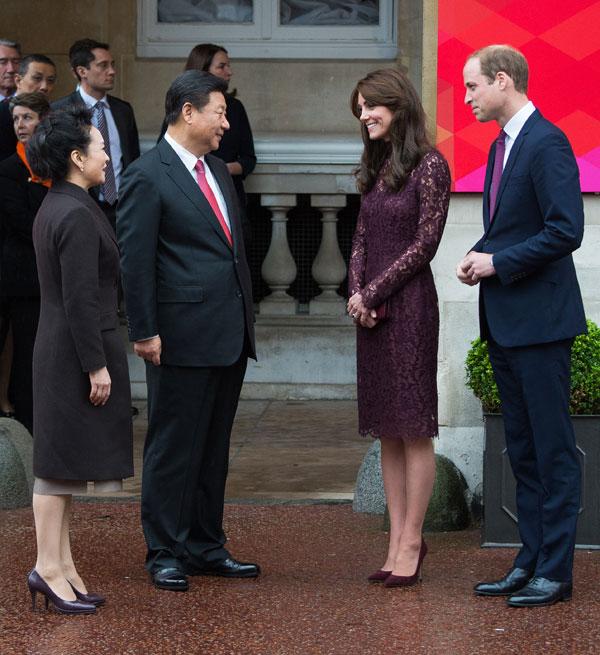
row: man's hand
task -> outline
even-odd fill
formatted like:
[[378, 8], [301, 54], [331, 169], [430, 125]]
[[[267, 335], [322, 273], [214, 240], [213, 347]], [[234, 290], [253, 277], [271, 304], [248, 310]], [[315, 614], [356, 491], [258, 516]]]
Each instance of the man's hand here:
[[157, 336], [150, 339], [134, 342], [134, 353], [145, 360], [150, 362], [156, 366], [160, 365], [160, 361], [162, 345], [161, 338]]
[[478, 283], [480, 279], [495, 275], [496, 271], [492, 263], [492, 254], [480, 253], [474, 251], [470, 251], [458, 264], [456, 273], [459, 280], [463, 283], [472, 286]]

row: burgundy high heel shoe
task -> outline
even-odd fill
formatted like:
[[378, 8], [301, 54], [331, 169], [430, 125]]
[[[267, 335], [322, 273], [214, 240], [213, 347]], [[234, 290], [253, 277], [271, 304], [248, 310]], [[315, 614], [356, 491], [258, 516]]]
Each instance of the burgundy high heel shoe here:
[[68, 581], [76, 596], [78, 600], [91, 604], [97, 607], [102, 605], [106, 602], [106, 598], [99, 594], [92, 592], [85, 594], [81, 592], [69, 581]]
[[425, 541], [422, 539], [417, 566], [414, 574], [410, 576], [398, 576], [391, 574], [384, 580], [384, 586], [386, 587], [415, 586], [421, 579], [423, 561], [428, 551]]
[[77, 600], [72, 601], [63, 599], [53, 592], [49, 586], [37, 572], [34, 568], [29, 574], [27, 581], [32, 600], [32, 610], [35, 611], [36, 607], [36, 596], [39, 591], [45, 598], [45, 605], [47, 610], [50, 601], [58, 613], [67, 614], [92, 614], [96, 612], [95, 605]]
[[368, 581], [373, 583], [384, 582], [391, 573], [391, 570], [387, 570], [379, 569], [367, 577]]

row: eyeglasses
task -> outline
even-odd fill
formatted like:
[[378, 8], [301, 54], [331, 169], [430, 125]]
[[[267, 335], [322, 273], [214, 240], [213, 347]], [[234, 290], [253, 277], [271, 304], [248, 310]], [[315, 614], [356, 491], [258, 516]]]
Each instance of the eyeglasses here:
[[21, 61], [21, 57], [15, 57], [13, 58], [0, 58], [0, 66], [6, 66], [9, 62], [16, 66], [18, 66]]

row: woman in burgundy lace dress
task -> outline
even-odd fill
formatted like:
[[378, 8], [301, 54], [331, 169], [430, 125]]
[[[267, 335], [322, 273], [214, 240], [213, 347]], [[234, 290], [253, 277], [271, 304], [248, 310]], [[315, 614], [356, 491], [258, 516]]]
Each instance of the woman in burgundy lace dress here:
[[351, 98], [352, 111], [361, 122], [364, 150], [357, 174], [357, 186], [363, 197], [353, 244], [349, 274], [350, 298], [347, 309], [357, 324], [357, 349], [359, 429], [361, 434], [380, 439], [382, 471], [391, 526], [388, 553], [381, 569], [368, 578], [389, 586], [407, 586], [417, 582], [427, 548], [422, 538], [422, 527], [435, 479], [435, 461], [432, 438], [438, 434], [436, 380], [439, 318], [437, 296], [430, 265], [440, 242], [448, 210], [450, 185], [449, 168], [444, 158], [428, 141], [422, 104], [409, 79], [396, 69], [374, 71], [358, 82]]

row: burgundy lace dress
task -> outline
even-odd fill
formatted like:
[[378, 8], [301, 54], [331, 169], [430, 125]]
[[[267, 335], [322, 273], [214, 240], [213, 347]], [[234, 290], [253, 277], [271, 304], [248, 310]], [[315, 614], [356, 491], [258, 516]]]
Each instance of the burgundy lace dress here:
[[349, 270], [349, 286], [350, 296], [360, 290], [365, 306], [374, 309], [388, 300], [389, 316], [372, 328], [357, 327], [357, 371], [359, 431], [364, 436], [396, 438], [408, 441], [436, 436], [438, 432], [437, 413], [438, 398], [436, 381], [439, 319], [437, 296], [430, 264], [437, 250], [446, 220], [450, 194], [450, 177], [448, 165], [440, 153], [434, 150], [425, 155], [399, 192], [390, 191], [380, 177], [373, 188], [363, 195], [353, 244]]

